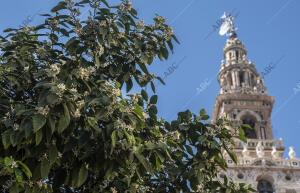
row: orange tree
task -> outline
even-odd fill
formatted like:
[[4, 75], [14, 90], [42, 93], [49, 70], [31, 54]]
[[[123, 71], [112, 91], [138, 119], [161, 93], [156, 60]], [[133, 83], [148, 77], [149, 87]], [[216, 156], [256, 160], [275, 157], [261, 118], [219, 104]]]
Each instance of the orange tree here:
[[[156, 105], [158, 98], [155, 92], [154, 79], [163, 82], [159, 77], [149, 73], [148, 67], [157, 56], [160, 60], [167, 59], [169, 53], [173, 48], [173, 41], [178, 42], [171, 27], [165, 24], [167, 20], [157, 15], [149, 26], [142, 20], [138, 20], [137, 13], [130, 2], [125, 0], [116, 6], [111, 6], [104, 0], [85, 0], [78, 2], [67, 0], [59, 3], [51, 10], [51, 14], [44, 14], [45, 22], [39, 26], [5, 30], [0, 39], [1, 56], [0, 73], [0, 125], [1, 137], [0, 160], [0, 182], [2, 192], [89, 192], [93, 193], [104, 192], [225, 192], [247, 192], [252, 189], [242, 184], [237, 185], [228, 179], [218, 180], [217, 176], [218, 170], [226, 170], [227, 166], [222, 156], [222, 149], [226, 150], [235, 162], [236, 158], [229, 148], [233, 141], [233, 135], [225, 128], [230, 122], [220, 119], [215, 125], [204, 122], [209, 118], [203, 109], [198, 116], [188, 111], [178, 113], [178, 119], [169, 123], [158, 117]], [[123, 87], [129, 92], [134, 85], [141, 88], [141, 92], [129, 95], [120, 92]], [[81, 19], [80, 10], [83, 6], [91, 10], [85, 19]], [[154, 94], [150, 97], [143, 88], [150, 84]]]

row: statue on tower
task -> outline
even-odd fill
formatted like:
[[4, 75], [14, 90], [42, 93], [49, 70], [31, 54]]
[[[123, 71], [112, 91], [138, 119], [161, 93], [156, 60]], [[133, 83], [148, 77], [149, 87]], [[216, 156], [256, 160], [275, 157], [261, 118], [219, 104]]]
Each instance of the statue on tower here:
[[259, 141], [257, 144], [256, 148], [256, 152], [259, 159], [260, 158], [264, 157], [264, 148], [262, 142], [263, 141]]
[[225, 34], [231, 38], [233, 38], [237, 36], [235, 32], [235, 30], [236, 30], [238, 29], [234, 27], [234, 17], [230, 14], [229, 13], [227, 17], [225, 11], [224, 13], [221, 17], [224, 21], [221, 26], [219, 32], [219, 33], [221, 36], [225, 35]]

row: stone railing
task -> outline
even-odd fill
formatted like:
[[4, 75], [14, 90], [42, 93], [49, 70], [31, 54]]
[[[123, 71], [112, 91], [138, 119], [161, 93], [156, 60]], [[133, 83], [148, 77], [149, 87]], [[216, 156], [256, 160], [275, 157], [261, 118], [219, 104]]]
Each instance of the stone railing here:
[[261, 141], [262, 142], [262, 146], [272, 148], [272, 146], [274, 146], [278, 148], [284, 148], [283, 144], [283, 140], [270, 140], [254, 139], [247, 139], [247, 146], [250, 147], [256, 147], [258, 143], [259, 142]]
[[230, 159], [227, 160], [228, 165], [231, 167], [238, 167], [242, 166], [255, 167], [265, 167], [284, 168], [299, 168], [300, 170], [300, 159], [296, 159], [280, 158], [276, 159], [264, 158], [255, 158], [257, 159], [245, 158], [241, 157], [238, 161], [238, 163], [236, 164]]
[[[283, 144], [283, 140], [275, 140], [259, 139], [247, 139], [247, 144], [246, 144], [248, 148], [255, 148], [259, 142], [262, 142], [262, 146], [269, 149], [270, 148], [271, 150], [272, 146], [274, 146], [278, 149], [282, 149], [284, 148]], [[236, 147], [244, 148], [243, 147], [243, 142], [238, 141], [237, 143], [236, 141]]]

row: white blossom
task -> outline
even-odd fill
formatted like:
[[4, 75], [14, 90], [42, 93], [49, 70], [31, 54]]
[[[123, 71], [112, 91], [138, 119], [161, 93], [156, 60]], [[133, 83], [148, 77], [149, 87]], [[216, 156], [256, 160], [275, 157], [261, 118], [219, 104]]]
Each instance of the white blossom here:
[[129, 12], [132, 8], [132, 3], [128, 0], [127, 1], [127, 9]]
[[103, 67], [104, 68], [108, 66], [110, 64], [107, 62], [103, 63], [102, 62], [101, 67]]
[[56, 28], [58, 26], [59, 22], [58, 20], [54, 19], [50, 21], [50, 25], [52, 28]]
[[66, 87], [64, 83], [61, 83], [57, 85], [58, 89], [61, 89], [59, 90], [63, 92], [64, 90], [65, 92]]
[[77, 108], [74, 114], [74, 117], [77, 118], [79, 118], [81, 115], [79, 108], [78, 110]]
[[88, 73], [91, 74], [95, 72], [96, 71], [95, 67], [91, 66], [90, 65], [87, 69]]
[[40, 189], [43, 187], [43, 182], [42, 181], [38, 181], [37, 184]]
[[106, 26], [107, 24], [106, 20], [101, 20], [100, 22], [100, 26]]
[[117, 193], [117, 189], [116, 191], [115, 187], [111, 187], [110, 189], [111, 193]]
[[70, 91], [76, 93], [78, 92], [76, 88], [71, 88]]
[[137, 151], [137, 147], [135, 146], [133, 146], [132, 149], [133, 152], [136, 152]]
[[145, 22], [146, 21], [142, 20], [138, 22], [137, 23], [137, 27], [141, 28], [144, 27], [145, 23]]
[[14, 130], [18, 130], [19, 128], [19, 124], [15, 123], [14, 126]]
[[121, 96], [121, 92], [120, 89], [113, 89], [112, 92], [112, 94], [118, 97]]
[[11, 168], [16, 168], [17, 166], [17, 162], [13, 161], [11, 164]]
[[79, 108], [83, 106], [85, 102], [83, 101], [85, 100], [81, 100], [76, 103], [76, 104]]
[[86, 96], [90, 95], [89, 94], [88, 90], [87, 92], [86, 90], [83, 95]]
[[105, 53], [104, 52], [104, 48], [101, 44], [98, 48], [98, 52], [101, 54]]
[[119, 31], [118, 36], [118, 38], [123, 38], [125, 36], [125, 32], [123, 31]]
[[36, 107], [37, 113], [45, 116], [48, 115], [48, 114], [50, 110], [47, 104], [45, 107]]
[[66, 64], [66, 61], [61, 59], [59, 59], [59, 61], [62, 65]]
[[146, 118], [147, 116], [148, 115], [144, 112], [142, 112], [143, 117]]
[[44, 47], [43, 46], [39, 48], [38, 48], [36, 52], [37, 52], [37, 55], [41, 58], [45, 58], [46, 56], [46, 51]]
[[55, 64], [51, 64], [50, 67], [51, 72], [55, 75], [54, 76], [58, 74], [60, 72], [60, 68]]
[[179, 138], [180, 140], [180, 136], [181, 134], [177, 131], [176, 131], [172, 134], [174, 137], [174, 139], [178, 140]]
[[81, 67], [78, 71], [78, 73], [76, 75], [78, 78], [88, 80], [91, 74], [95, 72], [96, 71], [95, 67], [91, 66], [90, 66], [86, 69]]

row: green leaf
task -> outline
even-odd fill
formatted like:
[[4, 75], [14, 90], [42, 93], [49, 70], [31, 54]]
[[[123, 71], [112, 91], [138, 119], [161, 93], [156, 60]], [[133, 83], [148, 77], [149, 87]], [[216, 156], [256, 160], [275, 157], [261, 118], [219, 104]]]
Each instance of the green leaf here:
[[205, 109], [201, 109], [200, 112], [200, 116], [202, 116], [206, 115], [206, 113]]
[[69, 33], [66, 29], [62, 28], [60, 28], [60, 32], [65, 36], [69, 37]]
[[46, 118], [42, 115], [41, 114], [38, 114], [34, 115], [32, 119], [33, 123], [33, 131], [36, 132], [39, 130], [44, 126], [46, 122]]
[[173, 52], [173, 45], [171, 41], [167, 41], [167, 43], [171, 51]]
[[4, 132], [2, 135], [2, 143], [4, 147], [4, 149], [6, 149], [11, 145], [10, 140], [10, 136], [9, 132]]
[[123, 131], [127, 139], [131, 145], [134, 145], [136, 141], [135, 142], [135, 137], [127, 132], [124, 128]]
[[47, 178], [50, 170], [50, 166], [48, 160], [44, 159], [43, 161], [42, 159], [41, 166], [40, 170], [41, 169], [40, 171], [41, 173], [41, 177], [44, 179]]
[[10, 137], [10, 142], [13, 147], [15, 147], [17, 144], [17, 133], [13, 132], [11, 132]]
[[97, 125], [97, 121], [93, 119], [89, 118], [88, 121], [89, 125], [97, 131], [100, 132], [102, 132], [102, 129]]
[[143, 89], [142, 88], [141, 94], [145, 101], [148, 101], [148, 96], [147, 92]]
[[70, 122], [70, 116], [68, 108], [66, 104], [64, 102], [63, 106], [64, 110], [64, 114], [62, 115], [61, 116], [58, 123], [58, 132], [61, 133], [69, 126]]
[[90, 0], [83, 0], [78, 3], [79, 4], [85, 4], [90, 2]]
[[129, 92], [133, 86], [132, 80], [130, 78], [127, 82], [126, 80], [126, 92]]
[[185, 147], [188, 153], [192, 156], [194, 155], [192, 148], [188, 145], [185, 145]]
[[153, 95], [150, 99], [150, 104], [156, 104], [157, 102], [158, 96], [157, 95]]
[[249, 125], [247, 124], [243, 124], [242, 127], [247, 127], [245, 128], [254, 129]]
[[5, 157], [4, 160], [5, 167], [6, 166], [10, 166], [14, 160], [13, 159], [9, 157]]
[[140, 119], [144, 119], [145, 118], [143, 114], [143, 112], [144, 112], [142, 107], [137, 104], [135, 104], [134, 107], [134, 109], [133, 109], [136, 114]]
[[59, 97], [55, 94], [51, 93], [49, 93], [46, 98], [48, 105], [54, 105], [59, 101]]
[[149, 114], [153, 116], [157, 114], [157, 107], [154, 105], [152, 105], [149, 109]]
[[39, 145], [42, 140], [43, 136], [43, 134], [42, 130], [37, 130], [39, 131], [35, 133], [35, 137], [36, 145]]
[[145, 64], [143, 63], [138, 63], [139, 66], [144, 73], [149, 74], [149, 72]]
[[51, 117], [50, 115], [48, 118], [48, 119], [47, 123], [51, 130], [51, 134], [53, 134], [55, 130], [55, 122]]
[[149, 163], [143, 155], [138, 153], [135, 153], [135, 155], [140, 162], [144, 167], [146, 170], [152, 174], [152, 169]]
[[6, 32], [17, 31], [17, 29], [9, 28], [6, 29], [2, 32], [8, 33]]
[[21, 183], [23, 180], [23, 175], [21, 170], [17, 168], [15, 168], [14, 171], [15, 176], [18, 183]]
[[159, 159], [156, 155], [155, 158], [156, 162], [156, 166], [159, 172], [161, 169], [161, 164]]
[[236, 154], [225, 145], [223, 146], [230, 157], [234, 162], [235, 163], [237, 163], [237, 158]]
[[155, 86], [153, 82], [151, 80], [151, 87], [154, 94], [156, 90], [155, 91]]
[[95, 59], [96, 64], [99, 69], [101, 66], [98, 56], [96, 56]]
[[63, 1], [62, 1], [58, 3], [58, 5], [51, 9], [51, 12], [57, 12], [58, 11], [66, 8], [66, 3]]
[[58, 154], [58, 150], [57, 150], [56, 146], [51, 146], [49, 149], [49, 158], [50, 164], [54, 163], [56, 160]]
[[25, 132], [25, 136], [27, 139], [30, 135], [32, 131], [33, 127], [31, 119], [23, 119], [20, 125], [20, 130]]
[[160, 51], [162, 55], [165, 59], [168, 59], [169, 54], [167, 48], [163, 47], [161, 47]]
[[106, 0], [100, 0], [108, 7], [110, 7]]
[[203, 120], [208, 120], [209, 119], [209, 115], [204, 115], [200, 118]]
[[240, 139], [241, 141], [246, 142], [247, 140], [245, 136], [245, 133], [243, 129], [241, 128], [239, 128], [239, 134], [236, 138]]
[[20, 191], [20, 189], [19, 189], [17, 184], [15, 184], [9, 188], [9, 193], [19, 193]]
[[82, 165], [79, 171], [79, 173], [77, 179], [77, 187], [79, 187], [84, 184], [84, 183], [87, 179], [88, 175], [88, 171], [84, 165]]
[[116, 130], [114, 130], [111, 135], [111, 141], [112, 139], [111, 145], [112, 143], [112, 149], [115, 147], [116, 143]]
[[179, 45], [180, 43], [175, 35], [172, 35], [173, 38]]
[[26, 165], [22, 162], [21, 161], [17, 161], [17, 163], [21, 166], [23, 167], [21, 168], [25, 174], [28, 178], [29, 180], [32, 176], [32, 174], [30, 170], [27, 166], [28, 165]]
[[161, 77], [158, 76], [154, 78], [158, 79], [163, 85], [165, 85], [165, 83]]

